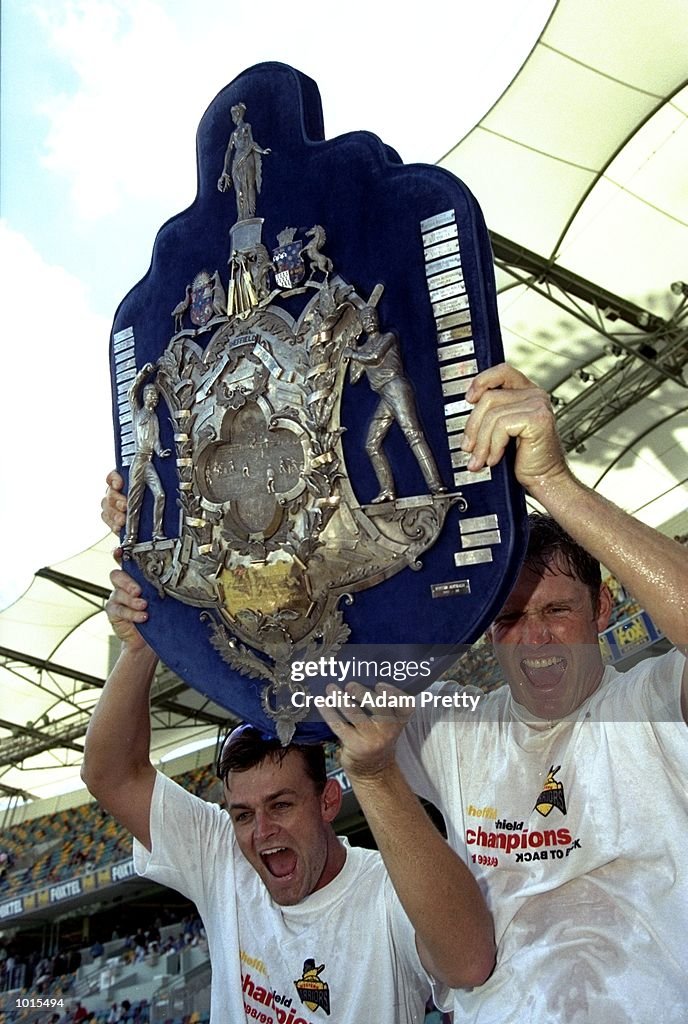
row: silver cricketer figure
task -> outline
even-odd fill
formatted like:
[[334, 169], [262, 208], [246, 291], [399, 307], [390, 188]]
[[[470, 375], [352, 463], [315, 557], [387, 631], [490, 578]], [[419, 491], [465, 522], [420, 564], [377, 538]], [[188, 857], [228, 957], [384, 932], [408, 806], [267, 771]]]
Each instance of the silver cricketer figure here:
[[156, 371], [152, 363], [147, 363], [137, 374], [128, 392], [135, 442], [135, 452], [129, 473], [129, 484], [126, 527], [123, 548], [132, 548], [137, 540], [141, 508], [146, 486], [153, 496], [153, 541], [164, 540], [163, 519], [165, 503], [165, 494], [159, 476], [152, 463], [153, 454], [163, 458], [171, 455], [171, 450], [161, 448], [159, 433], [159, 423], [156, 411], [159, 399], [158, 388], [153, 382], [145, 383]]
[[372, 503], [378, 503], [394, 500], [396, 495], [391, 466], [381, 446], [394, 421], [398, 423], [414, 454], [431, 494], [439, 494], [446, 491], [429, 445], [424, 434], [417, 410], [413, 390], [404, 373], [398, 339], [394, 333], [380, 331], [377, 310], [371, 305], [361, 311], [360, 320], [368, 339], [357, 348], [347, 348], [343, 354], [352, 360], [350, 372], [352, 382], [356, 383], [365, 372], [371, 389], [379, 395], [380, 399], [367, 432], [366, 449], [380, 486], [380, 491]]

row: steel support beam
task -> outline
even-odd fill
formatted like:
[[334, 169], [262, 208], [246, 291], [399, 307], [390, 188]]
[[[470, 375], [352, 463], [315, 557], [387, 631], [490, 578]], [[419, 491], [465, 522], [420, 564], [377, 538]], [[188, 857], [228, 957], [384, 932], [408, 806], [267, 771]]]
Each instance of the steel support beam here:
[[[599, 352], [551, 388], [559, 434], [566, 450], [580, 449], [584, 442], [610, 422], [669, 380], [681, 387], [688, 388], [685, 371], [688, 360], [688, 310], [685, 285], [679, 284], [675, 290], [681, 297], [670, 319], [666, 320], [521, 246], [493, 233], [491, 237], [496, 265], [518, 283], [542, 295], [605, 339], [606, 354], [614, 353], [618, 360], [601, 374], [590, 373], [586, 388], [572, 399], [557, 399], [556, 390], [594, 365], [603, 353]], [[620, 321], [618, 330], [610, 325]]]

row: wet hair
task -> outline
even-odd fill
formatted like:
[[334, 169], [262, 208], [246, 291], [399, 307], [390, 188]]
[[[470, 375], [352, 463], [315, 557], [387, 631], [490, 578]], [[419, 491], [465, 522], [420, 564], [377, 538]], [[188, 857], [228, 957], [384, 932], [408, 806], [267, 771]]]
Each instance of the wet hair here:
[[297, 752], [302, 758], [307, 776], [311, 779], [318, 793], [323, 793], [327, 780], [325, 753], [321, 744], [291, 744], [284, 747], [277, 738], [265, 734], [251, 724], [244, 724], [233, 730], [223, 742], [217, 766], [217, 774], [219, 779], [226, 784], [229, 772], [245, 772], [258, 765], [268, 758], [280, 764], [286, 755], [293, 751]]
[[533, 512], [528, 516], [529, 534], [525, 562], [526, 567], [541, 576], [555, 568], [560, 572], [578, 580], [586, 586], [590, 592], [593, 609], [597, 610], [602, 581], [600, 563], [583, 548], [549, 515]]

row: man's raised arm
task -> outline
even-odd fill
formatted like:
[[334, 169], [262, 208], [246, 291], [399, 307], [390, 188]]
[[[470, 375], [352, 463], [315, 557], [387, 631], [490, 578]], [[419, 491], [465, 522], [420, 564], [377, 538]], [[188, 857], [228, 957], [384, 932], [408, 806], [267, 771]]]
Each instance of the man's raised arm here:
[[[341, 742], [341, 762], [376, 842], [397, 895], [415, 931], [419, 955], [426, 970], [435, 978], [452, 988], [473, 987], [485, 982], [494, 968], [495, 954], [493, 923], [477, 882], [461, 859], [447, 844], [408, 785], [397, 764], [394, 752], [396, 741], [408, 717], [404, 712], [368, 715], [359, 708], [350, 709], [342, 702], [339, 710], [320, 708], [320, 714]], [[359, 701], [367, 690], [359, 684], [350, 683], [345, 692]], [[381, 684], [375, 690], [396, 693], [395, 689]]]
[[513, 367], [503, 364], [479, 373], [465, 396], [475, 406], [465, 428], [464, 450], [472, 454], [468, 469], [477, 471], [484, 466], [494, 466], [501, 458], [510, 439], [515, 437], [517, 446], [515, 469], [518, 480], [575, 540], [617, 577], [673, 643], [684, 649], [688, 647], [688, 549], [636, 519], [579, 481], [569, 469], [557, 433], [549, 396]]
[[[495, 951], [492, 919], [478, 886], [470, 871], [439, 833], [400, 772], [394, 756], [395, 743], [405, 723], [405, 718], [375, 717], [354, 714], [350, 720], [324, 708], [320, 714], [342, 742], [342, 766], [347, 773], [375, 839], [403, 908], [415, 929], [420, 958], [431, 975], [450, 987], [472, 987], [485, 981], [494, 967]], [[102, 803], [150, 849], [147, 816], [155, 773], [148, 759], [148, 694], [156, 660], [132, 624], [146, 620], [145, 603], [139, 598], [140, 590], [127, 574], [115, 571], [111, 576], [115, 590], [107, 608], [114, 628], [123, 642], [123, 651], [103, 693], [97, 712], [105, 705], [104, 728], [109, 731], [109, 685], [116, 707], [120, 707], [121, 686], [133, 701], [135, 692], [145, 696], [145, 716], [142, 707], [126, 710], [123, 717], [132, 714], [132, 723], [146, 721], [146, 736], [137, 742], [137, 760], [145, 782], [142, 789], [146, 798], [145, 835], [141, 834], [125, 816], [132, 813], [125, 797], [118, 812], [113, 805], [117, 792]], [[102, 502], [102, 518], [114, 531], [123, 525], [126, 507], [121, 477], [115, 470], [108, 475], [108, 490]], [[90, 733], [100, 725], [95, 713], [87, 739], [88, 768], [91, 764]], [[144, 754], [151, 776], [143, 767]], [[107, 755], [102, 766], [107, 770]], [[135, 826], [144, 829], [142, 821]]]
[[151, 845], [149, 822], [151, 800], [156, 772], [150, 760], [150, 725], [149, 698], [157, 657], [138, 632], [135, 624], [147, 621], [146, 602], [141, 598], [139, 585], [120, 569], [110, 574], [114, 589], [106, 608], [113, 628], [122, 643], [121, 653], [105, 685], [88, 727], [81, 776], [88, 789], [104, 807], [149, 850]]

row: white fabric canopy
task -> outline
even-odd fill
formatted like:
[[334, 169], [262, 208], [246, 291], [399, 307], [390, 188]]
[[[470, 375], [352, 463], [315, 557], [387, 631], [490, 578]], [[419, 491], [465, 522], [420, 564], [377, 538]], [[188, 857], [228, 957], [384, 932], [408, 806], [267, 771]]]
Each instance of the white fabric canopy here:
[[[668, 321], [681, 301], [670, 290], [671, 283], [688, 279], [688, 86], [688, 19], [681, 0], [666, 0], [650, 5], [628, 0], [600, 4], [592, 0], [560, 0], [526, 64], [490, 112], [439, 162], [464, 180], [479, 198], [490, 229], [540, 255], [545, 261], [564, 268]], [[688, 388], [668, 380], [638, 404], [595, 432], [581, 453], [571, 453], [572, 465], [584, 480], [645, 521], [676, 535], [688, 531], [688, 489], [685, 452], [688, 446]], [[617, 357], [608, 355], [608, 340], [529, 287], [515, 286], [513, 276], [499, 272], [500, 313], [506, 356], [565, 404], [590, 385], [574, 376], [581, 367], [597, 380], [612, 371]], [[640, 333], [627, 326], [623, 329], [631, 341]], [[688, 320], [677, 325], [685, 342]], [[615, 398], [612, 386], [601, 400]]]

